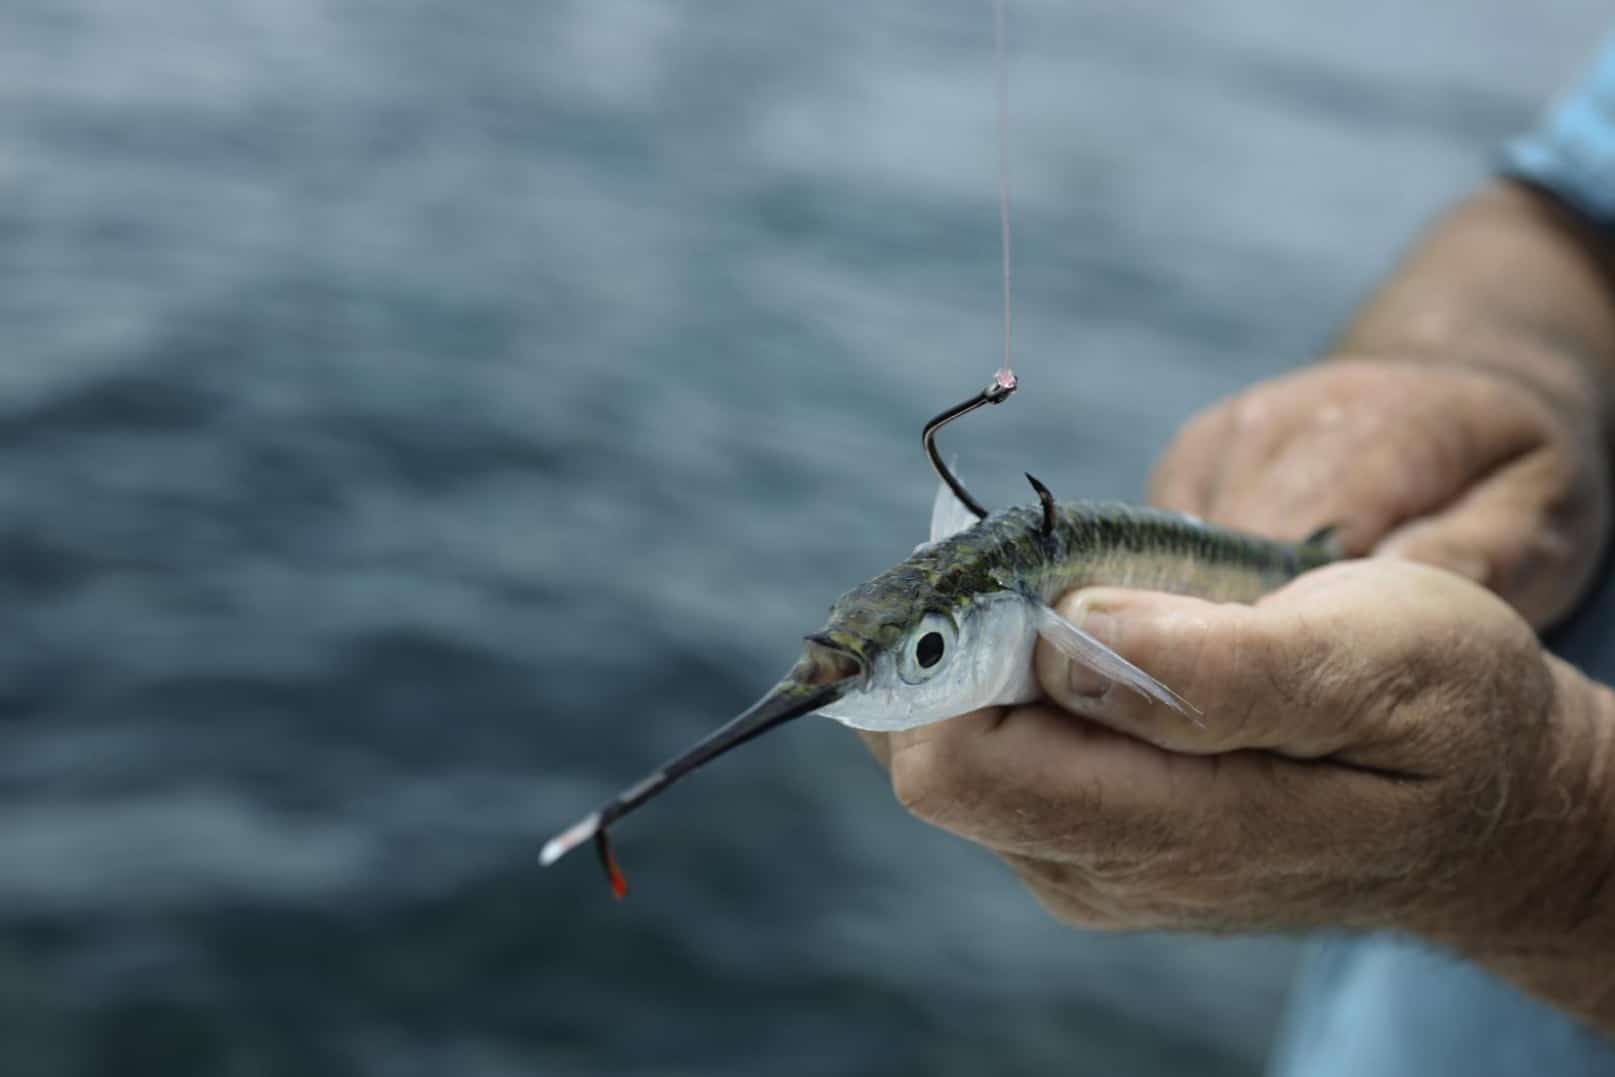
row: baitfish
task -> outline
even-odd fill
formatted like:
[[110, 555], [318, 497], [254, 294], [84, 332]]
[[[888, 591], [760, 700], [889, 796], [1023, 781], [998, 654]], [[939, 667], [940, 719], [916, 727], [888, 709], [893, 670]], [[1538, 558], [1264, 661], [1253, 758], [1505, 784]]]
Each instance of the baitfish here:
[[1073, 588], [1107, 585], [1190, 594], [1218, 601], [1252, 602], [1301, 574], [1342, 556], [1331, 526], [1296, 544], [1216, 528], [1182, 514], [1116, 502], [1056, 502], [1043, 485], [1028, 475], [1041, 504], [1008, 509], [982, 518], [945, 483], [939, 488], [933, 508], [930, 539], [904, 561], [850, 591], [833, 604], [825, 627], [806, 637], [803, 655], [785, 677], [753, 706], [549, 842], [540, 856], [546, 866], [592, 837], [618, 897], [627, 891], [606, 839], [606, 827], [718, 755], [794, 718], [817, 712], [860, 730], [897, 731], [953, 717], [979, 708], [1030, 702], [1039, 697], [1032, 660], [1036, 641], [1044, 638], [1069, 658], [1194, 720], [1198, 712], [1169, 688], [1055, 611], [1051, 603]]

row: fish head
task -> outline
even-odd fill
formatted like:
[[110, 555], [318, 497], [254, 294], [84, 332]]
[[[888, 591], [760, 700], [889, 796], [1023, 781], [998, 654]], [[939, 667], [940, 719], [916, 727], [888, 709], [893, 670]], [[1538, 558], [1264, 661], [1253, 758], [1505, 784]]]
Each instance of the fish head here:
[[691, 772], [765, 732], [809, 713], [822, 713], [857, 729], [892, 731], [943, 719], [1005, 700], [1006, 689], [1029, 679], [1031, 642], [1035, 637], [1030, 604], [1023, 596], [994, 585], [990, 590], [970, 591], [948, 584], [958, 576], [929, 570], [923, 557], [917, 566], [914, 560], [855, 589], [837, 601], [823, 630], [806, 637], [802, 656], [782, 679], [749, 708], [551, 840], [540, 855], [546, 865], [592, 838], [618, 896], [626, 886], [609, 848], [607, 828]]
[[997, 586], [964, 590], [918, 566], [885, 574], [846, 594], [832, 607], [826, 627], [806, 638], [810, 653], [835, 655], [844, 673], [839, 696], [816, 711], [860, 730], [896, 731], [944, 719], [1005, 700], [1030, 673], [1030, 652], [1036, 636], [1031, 604], [1019, 594]]

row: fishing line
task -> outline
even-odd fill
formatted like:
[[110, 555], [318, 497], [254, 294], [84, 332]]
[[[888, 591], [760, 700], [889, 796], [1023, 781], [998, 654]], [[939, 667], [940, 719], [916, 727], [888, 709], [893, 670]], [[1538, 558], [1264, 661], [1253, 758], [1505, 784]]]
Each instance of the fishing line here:
[[[608, 836], [609, 826], [690, 772], [763, 732], [841, 699], [867, 670], [858, 654], [839, 650], [832, 638], [808, 637], [810, 644], [817, 644], [779, 685], [756, 704], [641, 781], [549, 841], [540, 852], [540, 864], [550, 865], [573, 848], [591, 840], [618, 899], [627, 893], [627, 883], [614, 856]], [[945, 464], [935, 444], [935, 435], [943, 426], [986, 405], [1001, 403], [1016, 390], [1018, 382], [1012, 366], [1012, 298], [1008, 131], [1008, 87], [1005, 26], [1007, 0], [992, 0], [994, 13], [999, 212], [1001, 232], [1003, 310], [1003, 359], [991, 383], [977, 394], [933, 418], [923, 429], [922, 441], [931, 464], [959, 501], [980, 520], [988, 515], [986, 508], [973, 498]], [[1057, 523], [1052, 495], [1039, 481], [1027, 475], [1043, 504], [1041, 535], [1051, 539]]]
[[1006, 0], [993, 0], [995, 36], [995, 61], [997, 112], [998, 177], [1001, 236], [1003, 311], [1003, 363], [995, 378], [997, 383], [1007, 388], [1016, 383], [1012, 363], [1011, 239], [1008, 147], [1008, 85], [1005, 22]]
[[993, 0], [995, 40], [995, 79], [996, 85], [999, 211], [1001, 235], [1003, 319], [1003, 362], [987, 387], [972, 397], [934, 417], [922, 430], [922, 444], [933, 468], [959, 501], [978, 519], [984, 519], [989, 513], [964, 487], [943, 460], [935, 444], [935, 436], [943, 426], [985, 405], [1001, 403], [1016, 390], [1018, 383], [1012, 364], [1012, 302], [1010, 206], [1008, 148], [1008, 85], [1005, 23], [1007, 0]]

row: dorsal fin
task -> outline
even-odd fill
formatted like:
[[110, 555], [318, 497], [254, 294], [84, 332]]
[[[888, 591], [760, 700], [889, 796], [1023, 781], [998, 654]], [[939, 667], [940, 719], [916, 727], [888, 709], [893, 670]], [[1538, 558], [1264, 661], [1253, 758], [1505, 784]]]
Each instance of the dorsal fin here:
[[1029, 473], [1024, 473], [1039, 499], [1042, 508], [1043, 516], [1041, 524], [1041, 534], [1045, 537], [1053, 536], [1056, 520], [1055, 502], [1051, 493], [1043, 483]]
[[957, 497], [946, 483], [939, 483], [933, 504], [928, 542], [936, 543], [967, 529], [977, 523], [978, 519], [974, 512]]
[[1342, 533], [1342, 524], [1332, 523], [1315, 530], [1304, 539], [1300, 545], [1328, 561], [1343, 560], [1347, 555]]
[[1318, 528], [1303, 539], [1305, 545], [1321, 546], [1338, 551], [1341, 545], [1340, 533], [1343, 525], [1336, 523], [1331, 523]]

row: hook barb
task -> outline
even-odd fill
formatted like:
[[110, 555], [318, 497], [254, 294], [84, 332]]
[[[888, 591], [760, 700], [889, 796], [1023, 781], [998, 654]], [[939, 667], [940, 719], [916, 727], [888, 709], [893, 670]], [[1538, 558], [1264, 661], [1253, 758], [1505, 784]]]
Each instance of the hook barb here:
[[1046, 538], [1051, 537], [1054, 533], [1056, 521], [1056, 508], [1053, 496], [1047, 487], [1040, 481], [1029, 473], [1024, 473], [1037, 495], [1041, 504], [1043, 514], [1040, 530], [1041, 535]]

